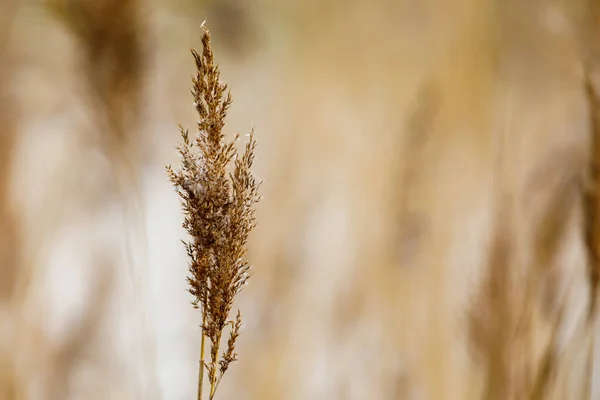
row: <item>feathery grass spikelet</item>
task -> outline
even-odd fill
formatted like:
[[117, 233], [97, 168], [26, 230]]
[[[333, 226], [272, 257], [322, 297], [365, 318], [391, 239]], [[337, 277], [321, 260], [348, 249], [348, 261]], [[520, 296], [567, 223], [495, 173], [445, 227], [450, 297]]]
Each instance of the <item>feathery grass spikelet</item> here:
[[[189, 259], [189, 292], [194, 296], [193, 305], [202, 311], [202, 330], [198, 398], [202, 398], [202, 390], [205, 367], [210, 386], [209, 399], [213, 398], [223, 376], [231, 363], [237, 360], [235, 345], [243, 322], [239, 310], [234, 321], [228, 319], [235, 298], [249, 278], [250, 265], [245, 258], [248, 237], [255, 225], [255, 215], [254, 204], [259, 201], [259, 184], [251, 173], [256, 143], [251, 130], [243, 155], [239, 156], [235, 144], [239, 135], [231, 142], [226, 142], [223, 131], [228, 110], [232, 101], [227, 85], [221, 82], [219, 67], [214, 62], [214, 55], [211, 48], [209, 31], [203, 26], [202, 52], [191, 50], [197, 70], [192, 80], [192, 90], [194, 105], [199, 116], [197, 137], [191, 141], [188, 131], [179, 126], [183, 142], [177, 147], [181, 160], [181, 167], [176, 171], [167, 165], [167, 172], [180, 197], [185, 217], [183, 226], [192, 239], [188, 243], [184, 242]], [[230, 332], [226, 350], [220, 355], [220, 344], [224, 331], [229, 326]], [[204, 362], [205, 337], [210, 340], [210, 361]]]

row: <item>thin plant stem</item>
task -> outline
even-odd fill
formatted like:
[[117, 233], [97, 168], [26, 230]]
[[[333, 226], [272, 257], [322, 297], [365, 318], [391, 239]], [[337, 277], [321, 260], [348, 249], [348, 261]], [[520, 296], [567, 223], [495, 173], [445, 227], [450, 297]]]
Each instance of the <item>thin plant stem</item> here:
[[202, 326], [201, 342], [200, 351], [200, 362], [198, 384], [198, 394], [197, 396], [198, 400], [202, 400], [203, 383], [204, 371], [204, 360], [205, 344], [205, 340], [204, 327], [206, 323], [206, 313], [203, 309], [202, 315], [203, 313]]
[[215, 389], [214, 392], [216, 393], [217, 390], [222, 379], [224, 374], [221, 373], [215, 385]]
[[216, 392], [217, 386], [218, 386], [215, 378], [216, 372], [216, 367], [218, 363], [218, 359], [220, 339], [221, 335], [217, 335], [219, 336], [216, 345], [216, 354], [217, 354], [216, 358], [212, 361], [213, 363], [210, 380], [211, 385], [210, 392], [209, 400], [213, 400], [213, 398]]

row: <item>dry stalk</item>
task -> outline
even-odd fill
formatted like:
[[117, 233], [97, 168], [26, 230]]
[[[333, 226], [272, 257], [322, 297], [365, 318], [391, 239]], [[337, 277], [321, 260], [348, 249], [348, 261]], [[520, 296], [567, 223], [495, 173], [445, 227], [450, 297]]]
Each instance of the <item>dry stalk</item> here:
[[[557, 258], [557, 253], [567, 231], [570, 212], [575, 206], [574, 191], [563, 185], [558, 185], [535, 227], [535, 235], [533, 245], [533, 260], [524, 266], [526, 270], [519, 280], [515, 278], [520, 266], [516, 259], [518, 244], [509, 211], [504, 208], [500, 208], [487, 266], [487, 276], [475, 309], [471, 315], [471, 337], [485, 370], [484, 399], [520, 399], [543, 400], [552, 395], [561, 359], [556, 347], [559, 332], [567, 311], [565, 298], [559, 296], [557, 273], [552, 266]], [[549, 335], [545, 340], [544, 350], [538, 354], [530, 348], [536, 339], [536, 332], [543, 332], [546, 327]], [[573, 185], [571, 180], [564, 183]]]
[[586, 185], [583, 192], [584, 224], [584, 232], [589, 266], [588, 272], [590, 287], [590, 304], [588, 318], [588, 329], [590, 333], [590, 347], [588, 357], [588, 368], [587, 393], [591, 395], [593, 368], [595, 324], [596, 320], [598, 291], [600, 280], [600, 99], [588, 74], [586, 81], [586, 87], [591, 121], [591, 141]]
[[12, 165], [17, 139], [14, 100], [10, 95], [9, 86], [13, 69], [9, 46], [10, 39], [17, 2], [13, 1], [0, 2], [0, 301], [7, 301], [12, 297], [18, 272], [19, 245], [18, 222], [11, 205], [11, 197], [10, 188], [13, 169]]
[[590, 291], [589, 306], [586, 324], [586, 329], [589, 336], [589, 344], [586, 369], [587, 374], [585, 391], [588, 398], [593, 398], [593, 385], [595, 342], [598, 294], [600, 279], [600, 97], [598, 91], [598, 80], [600, 68], [600, 48], [598, 38], [600, 31], [600, 3], [596, 0], [587, 0], [584, 4], [580, 49], [585, 71], [585, 89], [589, 113], [590, 131], [588, 161], [581, 192], [583, 211], [583, 229], [588, 265], [588, 278]]
[[[561, 325], [564, 321], [566, 302], [564, 297], [559, 297], [557, 270], [553, 267], [568, 229], [568, 224], [577, 200], [576, 179], [568, 174], [554, 183], [548, 200], [539, 216], [535, 217], [533, 222], [532, 255], [525, 264], [518, 259], [520, 248], [513, 210], [517, 204], [510, 204], [509, 185], [502, 188], [494, 233], [488, 258], [487, 274], [476, 307], [471, 315], [470, 335], [484, 370], [485, 379], [482, 399], [521, 399], [542, 400], [550, 397], [555, 386], [560, 358], [556, 346]], [[543, 350], [539, 352], [533, 350], [532, 345], [539, 340], [538, 333], [546, 333]]]
[[[206, 368], [209, 387], [209, 399], [213, 399], [223, 376], [231, 363], [237, 360], [235, 346], [242, 324], [241, 314], [238, 310], [235, 320], [228, 320], [235, 298], [247, 281], [250, 265], [244, 258], [249, 234], [255, 226], [255, 215], [254, 204], [259, 201], [259, 184], [251, 173], [256, 143], [251, 130], [244, 153], [239, 157], [235, 145], [239, 135], [230, 143], [225, 142], [223, 130], [227, 113], [232, 101], [226, 84], [221, 82], [219, 67], [215, 63], [208, 30], [203, 25], [202, 52], [191, 50], [197, 70], [193, 80], [192, 90], [195, 108], [199, 115], [196, 137], [191, 141], [187, 131], [180, 127], [183, 142], [178, 147], [182, 166], [176, 170], [167, 165], [167, 172], [180, 198], [185, 217], [183, 226], [191, 238], [190, 242], [184, 242], [190, 260], [188, 281], [190, 293], [194, 296], [193, 307], [200, 309], [202, 314], [198, 399], [203, 396], [204, 372]], [[221, 338], [229, 326], [229, 337], [225, 351], [220, 355]], [[210, 340], [209, 360], [205, 361], [205, 338]]]
[[90, 109], [93, 113], [93, 121], [100, 134], [99, 140], [103, 149], [117, 167], [118, 178], [128, 179], [128, 184], [132, 184], [139, 146], [135, 142], [141, 104], [141, 92], [143, 81], [143, 58], [144, 54], [140, 13], [141, 9], [139, 0], [105, 0], [101, 1], [87, 0], [70, 1], [66, 0], [47, 0], [49, 6], [71, 31], [78, 41], [82, 55], [82, 71], [85, 85], [89, 93]]
[[589, 268], [588, 273], [591, 291], [589, 317], [592, 319], [597, 307], [598, 286], [600, 282], [600, 99], [594, 79], [598, 71], [600, 56], [600, 51], [597, 38], [600, 31], [600, 3], [595, 0], [588, 0], [586, 18], [584, 26], [582, 49], [582, 56], [585, 68], [585, 88], [589, 110], [590, 120], [590, 144], [588, 156], [588, 165], [583, 193], [584, 225], [584, 235], [587, 249]]
[[586, 90], [590, 107], [591, 123], [591, 140], [589, 166], [587, 176], [587, 186], [584, 192], [585, 228], [585, 238], [588, 252], [589, 262], [589, 277], [591, 288], [590, 311], [590, 318], [595, 312], [597, 302], [598, 284], [600, 280], [600, 101], [591, 81], [588, 79], [586, 83]]
[[514, 317], [512, 308], [507, 307], [508, 300], [509, 272], [510, 259], [513, 255], [508, 228], [505, 224], [506, 215], [501, 215], [498, 220], [501, 225], [497, 227], [490, 251], [489, 259], [488, 272], [481, 295], [481, 300], [471, 317], [470, 326], [471, 337], [485, 370], [485, 382], [483, 399], [501, 399], [508, 398], [510, 376], [508, 371], [510, 343], [514, 328]]
[[[0, 1], [0, 305], [10, 305], [15, 299], [15, 287], [21, 273], [21, 248], [22, 240], [19, 227], [20, 222], [12, 206], [10, 188], [13, 169], [13, 161], [17, 139], [17, 123], [15, 115], [14, 100], [10, 94], [9, 86], [12, 76], [13, 66], [10, 48], [10, 42], [16, 11], [19, 3], [15, 0]], [[16, 351], [5, 343], [0, 343], [0, 398], [7, 399], [19, 399], [23, 384], [17, 378], [14, 362], [17, 355]]]
[[[144, 70], [143, 3], [138, 0], [45, 0], [46, 5], [71, 33], [76, 42], [81, 65], [81, 84], [84, 89], [86, 105], [93, 128], [83, 136], [85, 145], [91, 142], [105, 154], [113, 169], [111, 178], [98, 185], [99, 189], [89, 206], [105, 203], [114, 192], [115, 186], [122, 198], [125, 216], [130, 224], [138, 229], [135, 235], [127, 235], [127, 240], [144, 242], [143, 218], [139, 210], [143, 209], [137, 179], [140, 143], [138, 135], [139, 130]], [[51, 389], [60, 397], [65, 390], [66, 377], [85, 348], [90, 345], [89, 335], [84, 333], [97, 327], [101, 322], [101, 313], [106, 305], [106, 296], [102, 295], [103, 302], [94, 301], [85, 316], [80, 327], [75, 327], [63, 345], [54, 351], [58, 356], [50, 358], [55, 364]], [[151, 371], [154, 367], [150, 347], [148, 344], [142, 356], [144, 367]], [[144, 313], [135, 313], [136, 322], [140, 324], [145, 335], [141, 340], [145, 341], [151, 333], [145, 328]], [[135, 280], [139, 279], [135, 274], [129, 243], [127, 243], [131, 278]], [[136, 296], [134, 306], [140, 308], [141, 297]], [[146, 392], [157, 392], [152, 388], [145, 387]], [[135, 193], [132, 199], [128, 196], [131, 192]]]

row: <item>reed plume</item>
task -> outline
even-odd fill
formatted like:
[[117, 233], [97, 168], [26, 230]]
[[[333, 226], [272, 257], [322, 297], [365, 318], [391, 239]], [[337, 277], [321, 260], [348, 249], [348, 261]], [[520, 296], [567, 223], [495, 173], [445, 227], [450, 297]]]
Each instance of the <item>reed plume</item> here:
[[[192, 304], [202, 313], [198, 399], [202, 399], [205, 368], [210, 387], [208, 399], [213, 399], [222, 378], [232, 362], [236, 361], [235, 345], [242, 325], [239, 309], [234, 320], [229, 319], [234, 300], [249, 278], [250, 265], [245, 258], [248, 237], [255, 225], [255, 215], [254, 204], [259, 201], [259, 184], [251, 173], [256, 143], [251, 130], [243, 155], [239, 156], [235, 144], [239, 135], [231, 142], [225, 142], [223, 130], [227, 113], [232, 101], [227, 85], [221, 82], [219, 66], [214, 63], [214, 55], [211, 47], [209, 31], [203, 25], [202, 52], [191, 50], [197, 70], [192, 80], [192, 90], [194, 105], [199, 116], [196, 138], [191, 141], [187, 131], [180, 126], [180, 130], [183, 141], [177, 148], [181, 159], [181, 167], [175, 171], [167, 165], [167, 173], [180, 198], [185, 217], [183, 226], [191, 238], [190, 242], [184, 242], [189, 259], [189, 291], [194, 297]], [[220, 342], [228, 327], [229, 337], [225, 351], [220, 355]], [[211, 341], [209, 357], [205, 362], [205, 349], [206, 337]]]

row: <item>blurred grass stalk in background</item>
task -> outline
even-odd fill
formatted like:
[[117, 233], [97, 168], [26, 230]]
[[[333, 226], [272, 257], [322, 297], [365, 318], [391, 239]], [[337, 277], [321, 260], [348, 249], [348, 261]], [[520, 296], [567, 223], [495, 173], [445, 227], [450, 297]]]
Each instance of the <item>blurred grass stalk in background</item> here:
[[0, 398], [9, 399], [16, 395], [17, 387], [14, 368], [12, 349], [10, 345], [12, 332], [10, 332], [9, 311], [15, 301], [13, 297], [20, 268], [20, 233], [17, 215], [13, 207], [12, 189], [12, 175], [15, 150], [17, 139], [17, 110], [11, 92], [11, 82], [14, 68], [11, 47], [13, 23], [18, 1], [7, 0], [0, 2], [0, 315], [2, 336], [7, 338], [0, 343]]

